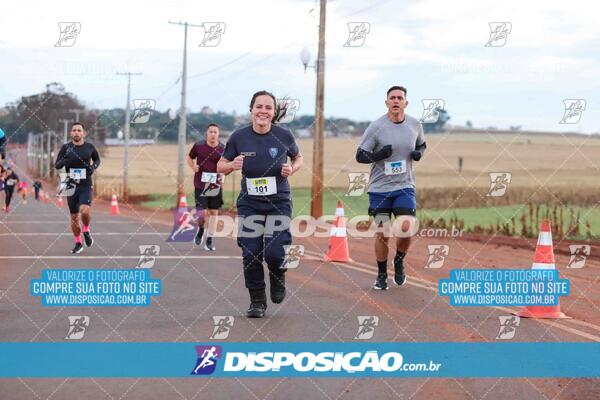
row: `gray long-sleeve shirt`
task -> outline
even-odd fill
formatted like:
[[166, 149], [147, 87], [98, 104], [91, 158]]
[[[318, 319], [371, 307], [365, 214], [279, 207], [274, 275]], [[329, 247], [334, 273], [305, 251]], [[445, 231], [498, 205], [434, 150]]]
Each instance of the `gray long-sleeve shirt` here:
[[359, 147], [366, 151], [372, 152], [377, 151], [386, 145], [392, 145], [392, 155], [388, 158], [371, 164], [370, 180], [368, 192], [376, 193], [389, 192], [410, 187], [414, 188], [416, 183], [412, 165], [411, 152], [415, 150], [415, 146], [422, 145], [425, 141], [422, 126], [419, 120], [407, 115], [402, 123], [395, 123], [390, 120], [387, 113], [370, 124], [364, 133]]

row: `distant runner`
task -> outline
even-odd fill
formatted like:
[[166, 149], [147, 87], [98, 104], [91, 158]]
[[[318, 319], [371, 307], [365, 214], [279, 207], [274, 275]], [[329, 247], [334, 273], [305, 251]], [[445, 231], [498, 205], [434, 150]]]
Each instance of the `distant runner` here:
[[27, 204], [27, 197], [29, 189], [29, 185], [27, 181], [23, 180], [18, 183], [18, 192], [21, 196], [24, 204]]
[[35, 200], [39, 201], [39, 197], [40, 191], [42, 188], [42, 184], [41, 182], [36, 180], [33, 185], [34, 191]]
[[6, 145], [7, 139], [5, 134], [3, 130], [0, 127], [0, 162], [5, 160], [6, 158]]
[[6, 213], [10, 212], [10, 206], [14, 191], [18, 184], [20, 179], [12, 169], [9, 165], [4, 172], [4, 181], [5, 201], [5, 205], [4, 203]]
[[217, 124], [212, 123], [208, 125], [206, 136], [206, 140], [201, 140], [194, 144], [187, 157], [187, 163], [194, 172], [195, 202], [197, 213], [199, 215], [198, 224], [198, 231], [195, 238], [196, 245], [201, 245], [206, 223], [208, 223], [206, 237], [205, 250], [215, 251], [212, 234], [215, 232], [218, 213], [223, 204], [222, 181], [222, 174], [217, 174], [217, 164], [223, 153], [224, 147], [219, 141], [219, 136], [220, 130]]

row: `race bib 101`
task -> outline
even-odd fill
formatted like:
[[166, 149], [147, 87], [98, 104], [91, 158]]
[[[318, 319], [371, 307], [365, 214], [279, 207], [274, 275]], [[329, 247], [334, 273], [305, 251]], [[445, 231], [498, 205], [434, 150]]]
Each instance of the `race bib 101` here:
[[277, 193], [277, 186], [275, 177], [271, 176], [272, 177], [254, 178], [246, 178], [247, 191], [249, 195], [261, 196], [266, 195], [272, 195]]

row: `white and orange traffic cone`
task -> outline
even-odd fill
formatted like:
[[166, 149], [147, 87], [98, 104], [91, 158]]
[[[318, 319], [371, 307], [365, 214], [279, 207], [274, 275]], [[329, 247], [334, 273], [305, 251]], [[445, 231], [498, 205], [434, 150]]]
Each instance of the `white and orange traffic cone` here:
[[[553, 249], [552, 236], [549, 220], [542, 220], [540, 224], [540, 230], [536, 247], [534, 261], [532, 265], [532, 269], [539, 270], [539, 269], [556, 270]], [[560, 306], [559, 304], [555, 306], [528, 306], [516, 314], [517, 316], [527, 318], [540, 318], [551, 319], [570, 318], [560, 311]]]
[[111, 198], [111, 214], [114, 215], [119, 215], [120, 213], [117, 198], [116, 194], [113, 194]]
[[186, 215], [187, 211], [188, 213], [188, 208], [187, 199], [185, 195], [182, 195], [179, 200], [178, 206], [177, 209], [177, 215], [180, 216]]
[[63, 197], [62, 196], [58, 196], [57, 201], [58, 208], [59, 207], [63, 207], [64, 203], [63, 201]]
[[188, 204], [187, 203], [187, 199], [185, 195], [182, 195], [180, 198], [178, 208], [180, 209], [184, 209], [187, 211]]
[[325, 261], [348, 262], [354, 261], [349, 257], [349, 252], [345, 219], [343, 205], [341, 201], [338, 202], [335, 214], [334, 225], [331, 229], [330, 235], [329, 246], [328, 250], [324, 258]]

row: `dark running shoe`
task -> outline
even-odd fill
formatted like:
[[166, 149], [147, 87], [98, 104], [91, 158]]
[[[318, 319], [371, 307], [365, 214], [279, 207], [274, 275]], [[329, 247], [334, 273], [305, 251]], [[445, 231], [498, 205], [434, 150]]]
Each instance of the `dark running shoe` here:
[[89, 247], [90, 247], [93, 245], [94, 241], [90, 233], [91, 232], [83, 232], [84, 241], [86, 246]]
[[404, 272], [404, 268], [403, 261], [406, 253], [396, 253], [393, 263], [394, 263], [394, 277], [393, 279], [395, 284], [399, 286], [404, 284], [406, 281], [406, 277]]
[[80, 253], [83, 251], [83, 247], [84, 248], [82, 243], [77, 242], [71, 252], [74, 254]]
[[216, 249], [212, 241], [212, 237], [207, 237], [205, 244], [204, 249], [208, 251], [215, 251]]
[[202, 241], [202, 237], [204, 233], [204, 228], [200, 226], [195, 237], [194, 241], [197, 246], [200, 246]]
[[373, 286], [373, 289], [378, 290], [388, 290], [387, 279], [387, 273], [378, 273], [377, 278]]

